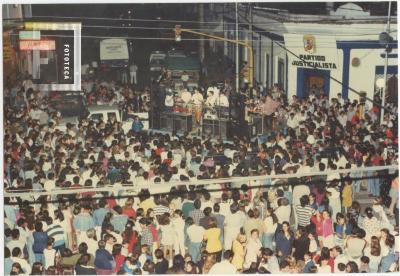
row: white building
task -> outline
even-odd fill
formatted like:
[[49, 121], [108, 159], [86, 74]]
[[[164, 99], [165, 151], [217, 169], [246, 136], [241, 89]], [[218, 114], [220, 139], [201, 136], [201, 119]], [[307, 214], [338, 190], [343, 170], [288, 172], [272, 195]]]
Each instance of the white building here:
[[[239, 31], [241, 40], [251, 40], [251, 28], [253, 33], [254, 65], [254, 76], [257, 81], [267, 88], [276, 83], [280, 84], [286, 92], [289, 99], [294, 95], [301, 97], [307, 96], [312, 87], [317, 87], [331, 98], [341, 93], [343, 98], [359, 99], [359, 92], [365, 92], [368, 98], [372, 99], [377, 89], [376, 80], [383, 77], [385, 49], [379, 42], [379, 34], [384, 31], [386, 26], [387, 16], [371, 16], [370, 12], [362, 10], [357, 4], [346, 4], [323, 15], [306, 15], [292, 14], [287, 11], [265, 8], [253, 8], [250, 16], [248, 7], [244, 4], [239, 6]], [[393, 38], [388, 63], [388, 76], [389, 92], [397, 94], [397, 17], [392, 17], [390, 34]], [[235, 27], [236, 17], [234, 5], [228, 5], [223, 15], [225, 37], [235, 39]], [[235, 44], [225, 43], [224, 48], [224, 53], [235, 61]], [[248, 57], [246, 49], [240, 47], [240, 60], [246, 61]], [[327, 8], [332, 6], [328, 3]]]

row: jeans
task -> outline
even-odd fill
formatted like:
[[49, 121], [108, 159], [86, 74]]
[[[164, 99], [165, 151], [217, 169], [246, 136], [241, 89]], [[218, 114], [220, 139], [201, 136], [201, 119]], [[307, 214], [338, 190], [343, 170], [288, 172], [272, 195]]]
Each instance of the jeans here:
[[194, 243], [190, 242], [188, 252], [189, 250], [189, 253], [192, 257], [192, 261], [196, 263], [200, 261], [201, 251], [200, 253], [202, 243]]
[[264, 248], [268, 248], [274, 251], [273, 244], [275, 234], [273, 233], [264, 233], [262, 236], [262, 244]]
[[44, 254], [42, 253], [34, 253], [35, 257], [35, 262], [41, 262], [39, 263], [43, 264], [43, 266], [45, 265], [45, 261]]
[[384, 273], [386, 273], [389, 269], [392, 264], [396, 261], [396, 257], [394, 253], [389, 253], [388, 255], [382, 258], [381, 265], [379, 271], [379, 272]]

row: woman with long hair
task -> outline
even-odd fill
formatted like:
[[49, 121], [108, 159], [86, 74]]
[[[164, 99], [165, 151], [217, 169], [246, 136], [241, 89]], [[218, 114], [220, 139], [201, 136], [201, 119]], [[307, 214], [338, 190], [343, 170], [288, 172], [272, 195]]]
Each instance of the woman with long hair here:
[[293, 246], [294, 239], [294, 235], [290, 228], [290, 224], [286, 221], [282, 223], [282, 230], [277, 234], [276, 239], [276, 249], [278, 256], [283, 257], [285, 257], [291, 255]]
[[346, 266], [346, 273], [359, 273], [359, 271], [357, 263], [353, 261], [349, 261]]
[[43, 264], [39, 262], [35, 262], [32, 266], [31, 273], [30, 275], [43, 275], [44, 273], [44, 271]]
[[263, 223], [262, 244], [264, 248], [269, 248], [274, 251], [273, 244], [275, 234], [278, 224], [278, 219], [274, 213], [273, 209], [268, 207], [265, 214], [266, 216]]
[[128, 222], [126, 225], [125, 229], [122, 233], [123, 244], [124, 243], [128, 243], [128, 253], [133, 253], [134, 250], [138, 240], [138, 235], [137, 231], [133, 230], [134, 224], [133, 222], [128, 220]]
[[307, 232], [303, 229], [301, 228], [296, 231], [294, 243], [293, 242], [294, 251], [293, 255], [296, 261], [304, 261], [304, 256], [309, 250], [310, 240], [308, 237]]
[[381, 238], [381, 243], [383, 238], [384, 240], [384, 245], [383, 249], [384, 251], [382, 255], [382, 259], [380, 267], [379, 272], [384, 273], [388, 272], [390, 268], [396, 260], [396, 255], [394, 246], [395, 244], [395, 237], [391, 234], [386, 233], [389, 231], [385, 231]]
[[333, 233], [333, 222], [330, 216], [330, 214], [326, 209], [322, 214], [322, 231], [323, 243], [324, 247], [331, 248], [333, 248], [335, 245]]
[[363, 229], [364, 229], [366, 233], [366, 237], [367, 241], [369, 241], [372, 235], [378, 235], [380, 230], [380, 227], [378, 223], [378, 220], [374, 215], [372, 208], [369, 207], [365, 209], [365, 216], [363, 222]]
[[370, 259], [369, 265], [370, 273], [377, 273], [382, 258], [381, 251], [380, 241], [378, 237], [376, 236], [371, 236], [371, 241], [368, 247], [364, 252], [365, 256], [366, 256]]

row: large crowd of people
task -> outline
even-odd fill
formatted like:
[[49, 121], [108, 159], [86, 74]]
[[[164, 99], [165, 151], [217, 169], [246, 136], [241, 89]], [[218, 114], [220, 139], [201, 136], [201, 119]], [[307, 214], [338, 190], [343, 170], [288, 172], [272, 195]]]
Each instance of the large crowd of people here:
[[[99, 122], [83, 119], [76, 125], [68, 124], [65, 132], [57, 128], [61, 116], [49, 104], [49, 94], [32, 89], [28, 82], [21, 83], [5, 91], [4, 122], [4, 188], [6, 192], [26, 192], [23, 196], [5, 197], [5, 256], [4, 273], [13, 275], [172, 274], [308, 273], [394, 272], [399, 270], [398, 222], [398, 170], [388, 170], [359, 172], [360, 168], [398, 165], [397, 107], [391, 106], [392, 113], [386, 112], [383, 124], [379, 122], [379, 107], [370, 104], [313, 94], [304, 99], [294, 97], [287, 102], [281, 93], [273, 90], [266, 96], [280, 103], [273, 115], [285, 126], [262, 141], [237, 136], [230, 142], [203, 137], [142, 131], [134, 126], [127, 134], [116, 121]], [[82, 84], [90, 104], [117, 104], [128, 111], [146, 111], [149, 107], [149, 91], [135, 93], [131, 88], [89, 79]], [[203, 180], [256, 176], [265, 175], [266, 179], [207, 185], [195, 185]], [[92, 188], [136, 186], [149, 186], [134, 195], [106, 191], [94, 192]], [[365, 187], [374, 202], [364, 209], [355, 196]], [[176, 185], [165, 193], [155, 194], [153, 188], [180, 181], [193, 185]], [[248, 105], [267, 100], [256, 92]], [[269, 176], [291, 174], [292, 178], [271, 180]], [[57, 189], [76, 189], [75, 193], [59, 195]], [[351, 173], [336, 173], [337, 169], [354, 169]], [[313, 172], [327, 174], [315, 176], [301, 176]], [[41, 191], [54, 192], [49, 195], [34, 194]]]

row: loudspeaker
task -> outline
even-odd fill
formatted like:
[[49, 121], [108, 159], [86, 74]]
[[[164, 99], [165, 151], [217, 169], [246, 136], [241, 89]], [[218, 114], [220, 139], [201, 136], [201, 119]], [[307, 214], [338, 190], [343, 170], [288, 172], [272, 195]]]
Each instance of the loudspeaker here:
[[212, 137], [219, 137], [222, 139], [226, 140], [228, 137], [227, 133], [228, 131], [228, 124], [229, 124], [228, 120], [224, 119], [215, 120], [207, 119], [203, 119], [202, 129], [203, 133], [203, 135], [208, 135]]
[[229, 101], [229, 112], [230, 118], [232, 121], [243, 122], [245, 118], [245, 102], [244, 95], [240, 94], [235, 94], [230, 96]]
[[178, 133], [190, 132], [192, 131], [192, 127], [193, 121], [192, 114], [188, 113], [174, 113], [173, 116], [173, 129]]

